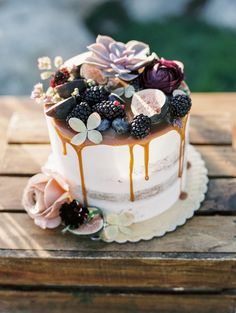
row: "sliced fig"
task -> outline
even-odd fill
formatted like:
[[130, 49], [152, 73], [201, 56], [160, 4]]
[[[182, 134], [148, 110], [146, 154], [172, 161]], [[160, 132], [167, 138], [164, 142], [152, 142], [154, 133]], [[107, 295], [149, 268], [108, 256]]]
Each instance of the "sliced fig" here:
[[55, 104], [47, 108], [46, 109], [45, 111], [46, 115], [47, 115], [54, 118], [62, 120], [65, 120], [68, 115], [72, 109], [73, 109], [76, 104], [76, 100], [75, 97], [70, 97]]
[[77, 89], [78, 87], [79, 91], [84, 91], [86, 88], [86, 83], [84, 79], [75, 79], [75, 80], [67, 82], [63, 84], [57, 86], [56, 88], [58, 93], [60, 97], [65, 99], [66, 98], [70, 97], [76, 87]]
[[131, 109], [133, 113], [135, 116], [141, 114], [143, 114], [151, 118], [155, 123], [161, 120], [163, 115], [166, 111], [167, 108], [165, 106], [167, 99], [166, 95], [160, 90], [156, 89], [146, 89], [134, 93], [131, 104]]
[[[88, 223], [85, 223], [81, 225], [76, 229], [67, 228], [69, 229], [67, 230], [75, 235], [91, 235], [96, 233], [102, 229], [104, 224], [104, 222], [102, 217], [100, 214], [96, 214]], [[91, 210], [91, 208], [88, 209]]]

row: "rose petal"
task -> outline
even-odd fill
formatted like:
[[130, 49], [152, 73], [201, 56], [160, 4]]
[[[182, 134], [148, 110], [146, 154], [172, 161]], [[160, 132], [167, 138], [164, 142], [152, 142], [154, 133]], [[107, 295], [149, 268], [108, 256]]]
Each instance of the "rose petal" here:
[[38, 217], [34, 219], [35, 224], [41, 228], [44, 229], [48, 228], [51, 229], [58, 227], [61, 223], [61, 218], [59, 215], [58, 217], [51, 219], [47, 219], [43, 217]]
[[55, 179], [50, 179], [45, 187], [44, 194], [44, 201], [47, 208], [51, 206], [65, 191], [58, 183]]
[[87, 131], [83, 132], [82, 132], [76, 135], [71, 139], [71, 143], [75, 145], [79, 145], [78, 146], [84, 143], [87, 137]]
[[95, 130], [89, 130], [88, 133], [88, 139], [92, 142], [96, 144], [97, 144], [101, 143], [103, 139], [102, 135], [99, 131]]
[[44, 217], [49, 218], [53, 218], [58, 216], [60, 211], [61, 206], [65, 203], [68, 203], [70, 200], [70, 194], [67, 192], [65, 192], [54, 202], [50, 208], [50, 210], [48, 210], [44, 216]]
[[87, 129], [90, 130], [97, 128], [100, 124], [101, 123], [101, 119], [100, 115], [96, 112], [92, 113], [88, 118], [87, 123]]

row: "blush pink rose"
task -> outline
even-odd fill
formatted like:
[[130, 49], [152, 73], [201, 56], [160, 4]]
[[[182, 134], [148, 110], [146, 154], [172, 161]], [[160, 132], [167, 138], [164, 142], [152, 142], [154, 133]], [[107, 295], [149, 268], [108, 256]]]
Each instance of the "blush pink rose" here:
[[40, 173], [30, 178], [26, 187], [23, 194], [22, 204], [29, 215], [34, 220], [35, 224], [44, 229], [49, 228], [55, 228], [61, 224], [60, 210], [61, 204], [71, 201], [71, 197], [69, 191], [69, 186], [59, 174], [51, 172], [50, 174]]

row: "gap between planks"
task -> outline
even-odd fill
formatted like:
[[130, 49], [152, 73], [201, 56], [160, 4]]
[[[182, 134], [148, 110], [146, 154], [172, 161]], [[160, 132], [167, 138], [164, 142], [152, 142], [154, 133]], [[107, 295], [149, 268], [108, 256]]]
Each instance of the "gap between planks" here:
[[54, 313], [62, 312], [67, 313], [71, 313], [78, 312], [78, 308], [80, 313], [103, 313], [105, 309], [111, 313], [151, 313], [155, 312], [168, 313], [187, 313], [191, 312], [206, 313], [216, 312], [219, 313], [233, 313], [236, 306], [236, 296], [229, 294], [216, 295], [212, 294], [198, 295], [178, 295], [174, 294], [170, 295], [160, 294], [137, 294], [133, 293], [127, 294], [122, 293], [116, 294], [108, 293], [100, 294], [93, 291], [89, 293], [77, 292], [78, 293], [70, 292], [35, 292], [23, 291], [19, 292], [15, 291], [0, 291], [0, 299], [5, 299], [2, 302], [2, 309], [6, 312], [15, 312]]

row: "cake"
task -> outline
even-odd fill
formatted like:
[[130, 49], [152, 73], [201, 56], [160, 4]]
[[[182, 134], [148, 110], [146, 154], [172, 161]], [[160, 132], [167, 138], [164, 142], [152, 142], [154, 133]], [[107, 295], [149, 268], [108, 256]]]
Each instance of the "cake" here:
[[35, 224], [42, 228], [54, 228], [64, 224], [64, 230], [78, 235], [86, 235], [110, 241], [115, 238], [120, 231], [128, 235], [131, 230], [130, 226], [155, 218], [173, 206], [178, 200], [185, 201], [188, 196], [186, 189], [186, 178], [188, 165], [189, 129], [189, 112], [191, 108], [190, 90], [184, 80], [184, 68], [181, 62], [168, 60], [158, 57], [156, 53], [151, 53], [148, 44], [133, 40], [125, 44], [109, 37], [99, 35], [95, 43], [90, 45], [87, 51], [65, 62], [59, 56], [54, 59], [55, 70], [52, 70], [52, 61], [47, 57], [39, 58], [38, 63], [42, 80], [50, 79], [46, 92], [42, 83], [36, 84], [31, 96], [43, 106], [47, 123], [52, 151], [47, 162], [41, 172], [30, 179], [25, 189], [23, 197], [23, 205]]

